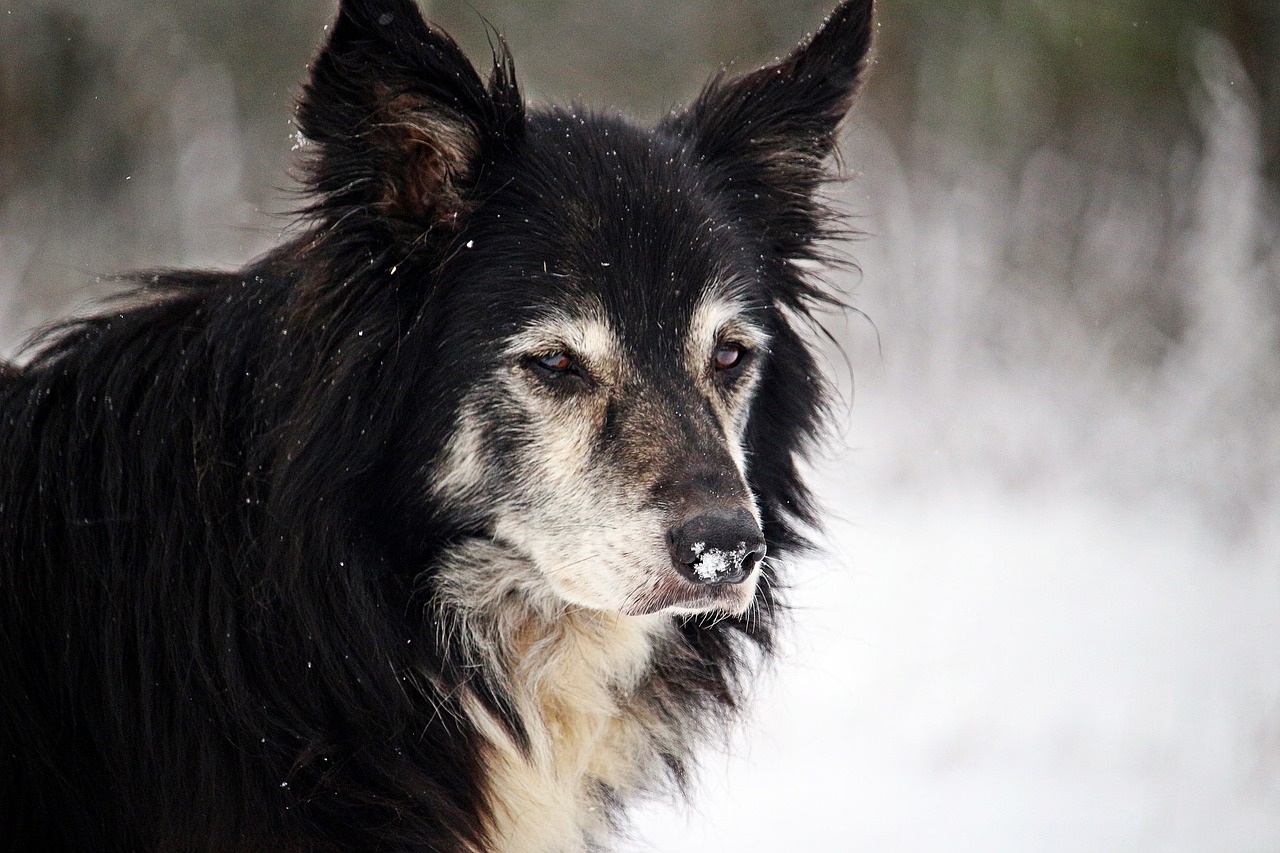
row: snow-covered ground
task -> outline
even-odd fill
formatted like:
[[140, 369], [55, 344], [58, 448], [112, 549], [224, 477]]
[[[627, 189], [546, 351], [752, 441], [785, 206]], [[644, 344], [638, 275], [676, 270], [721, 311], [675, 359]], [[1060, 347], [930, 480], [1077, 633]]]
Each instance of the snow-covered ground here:
[[837, 513], [828, 559], [801, 567], [793, 593], [797, 614], [784, 659], [760, 684], [753, 724], [724, 755], [708, 757], [695, 811], [688, 816], [655, 807], [638, 822], [649, 849], [666, 853], [780, 851], [1259, 851], [1280, 849], [1280, 551], [1274, 537], [1237, 539], [1207, 524], [1192, 507], [1156, 498], [1123, 501], [1069, 491], [1020, 493], [939, 471], [932, 487], [902, 487], [874, 471], [874, 456], [901, 452], [894, 438], [867, 439], [863, 462], [845, 464], [823, 484]]
[[[832, 517], [825, 555], [796, 567], [795, 618], [781, 662], [759, 682], [756, 712], [727, 751], [709, 753], [692, 810], [656, 804], [637, 816], [635, 849], [673, 853], [812, 851], [1280, 851], [1280, 258], [1276, 210], [1258, 178], [1256, 131], [1232, 56], [1207, 38], [1200, 55], [1203, 156], [1177, 158], [1152, 182], [1047, 148], [1011, 177], [970, 162], [904, 170], [872, 127], [848, 146], [866, 158], [847, 199], [874, 237], [852, 249], [865, 271], [851, 298], [875, 320], [879, 341], [856, 321], [843, 333], [857, 384], [842, 436], [816, 466]], [[1126, 309], [1125, 296], [1145, 276], [1181, 318], [1176, 333], [1165, 335]]]

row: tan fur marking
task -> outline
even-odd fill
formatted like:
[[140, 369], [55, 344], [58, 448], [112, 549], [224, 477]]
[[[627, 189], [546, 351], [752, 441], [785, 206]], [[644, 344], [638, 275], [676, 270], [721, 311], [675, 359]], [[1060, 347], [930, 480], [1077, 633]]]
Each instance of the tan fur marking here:
[[604, 308], [587, 306], [581, 315], [573, 316], [550, 314], [507, 340], [507, 352], [511, 358], [540, 352], [547, 353], [560, 349], [566, 349], [581, 359], [594, 376], [602, 380], [616, 380], [620, 367], [617, 360], [624, 350], [615, 332], [604, 318]]
[[481, 448], [481, 418], [476, 414], [472, 399], [468, 399], [461, 407], [455, 428], [446, 445], [442, 462], [434, 476], [424, 476], [424, 480], [431, 484], [431, 491], [435, 497], [444, 499], [455, 498], [465, 501], [475, 497], [474, 493], [482, 488], [485, 473]]
[[661, 754], [683, 749], [682, 738], [641, 705], [629, 700], [646, 672], [655, 643], [664, 642], [671, 623], [663, 617], [632, 617], [564, 606], [544, 593], [536, 570], [490, 543], [477, 543], [442, 574], [442, 590], [452, 606], [467, 614], [468, 626], [461, 635], [473, 638], [470, 655], [486, 663], [489, 674], [506, 673], [503, 686], [510, 692], [528, 729], [532, 749], [526, 756], [475, 700], [467, 708], [490, 745], [490, 800], [495, 816], [491, 831], [495, 849], [517, 853], [579, 853], [608, 835], [607, 815], [595, 792], [603, 785], [621, 794], [640, 792], [661, 769]]
[[727, 397], [713, 389], [709, 375], [712, 353], [721, 342], [734, 341], [761, 352], [768, 349], [769, 337], [763, 330], [745, 319], [744, 304], [732, 295], [732, 285], [721, 284], [710, 289], [695, 306], [686, 343], [687, 369], [708, 398], [726, 436], [730, 453], [741, 474], [745, 476], [747, 468], [743, 441], [746, 422], [759, 378], [758, 371], [749, 367], [732, 394]]

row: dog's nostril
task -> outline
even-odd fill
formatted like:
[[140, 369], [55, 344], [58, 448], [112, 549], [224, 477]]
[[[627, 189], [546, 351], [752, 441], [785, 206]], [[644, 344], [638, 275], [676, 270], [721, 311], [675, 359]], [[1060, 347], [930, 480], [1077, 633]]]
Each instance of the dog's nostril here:
[[764, 557], [766, 548], [762, 532], [752, 516], [745, 508], [738, 507], [731, 510], [713, 510], [694, 516], [668, 534], [669, 547], [676, 567], [687, 578], [697, 583], [712, 585], [738, 583], [746, 579]]
[[742, 562], [742, 570], [744, 578], [750, 575], [756, 566], [762, 561], [765, 554], [765, 547], [762, 542], [758, 550], [753, 550], [746, 553]]

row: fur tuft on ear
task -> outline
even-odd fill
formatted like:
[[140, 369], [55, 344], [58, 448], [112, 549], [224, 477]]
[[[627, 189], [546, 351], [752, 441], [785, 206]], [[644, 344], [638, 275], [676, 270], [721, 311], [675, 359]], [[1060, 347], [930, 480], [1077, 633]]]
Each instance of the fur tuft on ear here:
[[305, 181], [315, 200], [307, 212], [335, 223], [355, 213], [444, 224], [454, 222], [468, 207], [468, 192], [481, 166], [514, 142], [524, 126], [524, 108], [509, 51], [499, 37], [488, 86], [449, 35], [425, 22], [413, 0], [343, 0], [329, 39], [314, 64], [297, 113], [301, 134], [316, 147], [306, 163]]
[[769, 224], [773, 245], [785, 257], [807, 257], [814, 238], [823, 234], [823, 208], [812, 200], [813, 193], [827, 177], [826, 159], [835, 150], [838, 127], [852, 106], [870, 64], [874, 0], [847, 0], [830, 15], [819, 31], [780, 62], [736, 78], [715, 77], [688, 109], [669, 118], [663, 127], [687, 139], [701, 159], [721, 167], [725, 183], [732, 196]]

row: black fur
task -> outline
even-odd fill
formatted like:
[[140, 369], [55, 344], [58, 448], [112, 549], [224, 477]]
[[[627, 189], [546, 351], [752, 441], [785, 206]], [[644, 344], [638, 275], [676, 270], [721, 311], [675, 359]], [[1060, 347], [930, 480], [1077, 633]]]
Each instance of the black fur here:
[[[849, 0], [816, 37], [781, 63], [738, 79], [717, 78], [691, 107], [650, 130], [579, 110], [525, 109], [504, 45], [486, 85], [447, 35], [423, 23], [411, 0], [346, 1], [299, 105], [311, 198], [303, 234], [238, 273], [173, 272], [139, 278], [139, 300], [51, 331], [24, 367], [0, 366], [0, 846], [15, 850], [484, 850], [487, 846], [486, 768], [460, 694], [465, 685], [519, 731], [520, 719], [493, 683], [467, 680], [467, 660], [438, 641], [431, 574], [442, 552], [486, 531], [484, 518], [432, 500], [419, 477], [438, 460], [462, 394], [498, 357], [492, 345], [533, 310], [575, 299], [572, 282], [588, 279], [641, 350], [656, 323], [688, 316], [700, 282], [729, 270], [759, 282], [757, 311], [774, 336], [748, 435], [751, 489], [758, 495], [771, 556], [797, 548], [815, 512], [796, 465], [819, 424], [823, 403], [820, 374], [794, 323], [827, 297], [792, 262], [818, 256], [831, 216], [814, 197], [862, 73], [871, 35], [871, 0]], [[751, 619], [681, 619], [686, 652], [656, 660], [648, 680], [665, 714], [719, 717], [737, 704], [743, 639], [767, 647], [777, 604], [771, 577]], [[678, 777], [687, 756], [666, 756]]]

